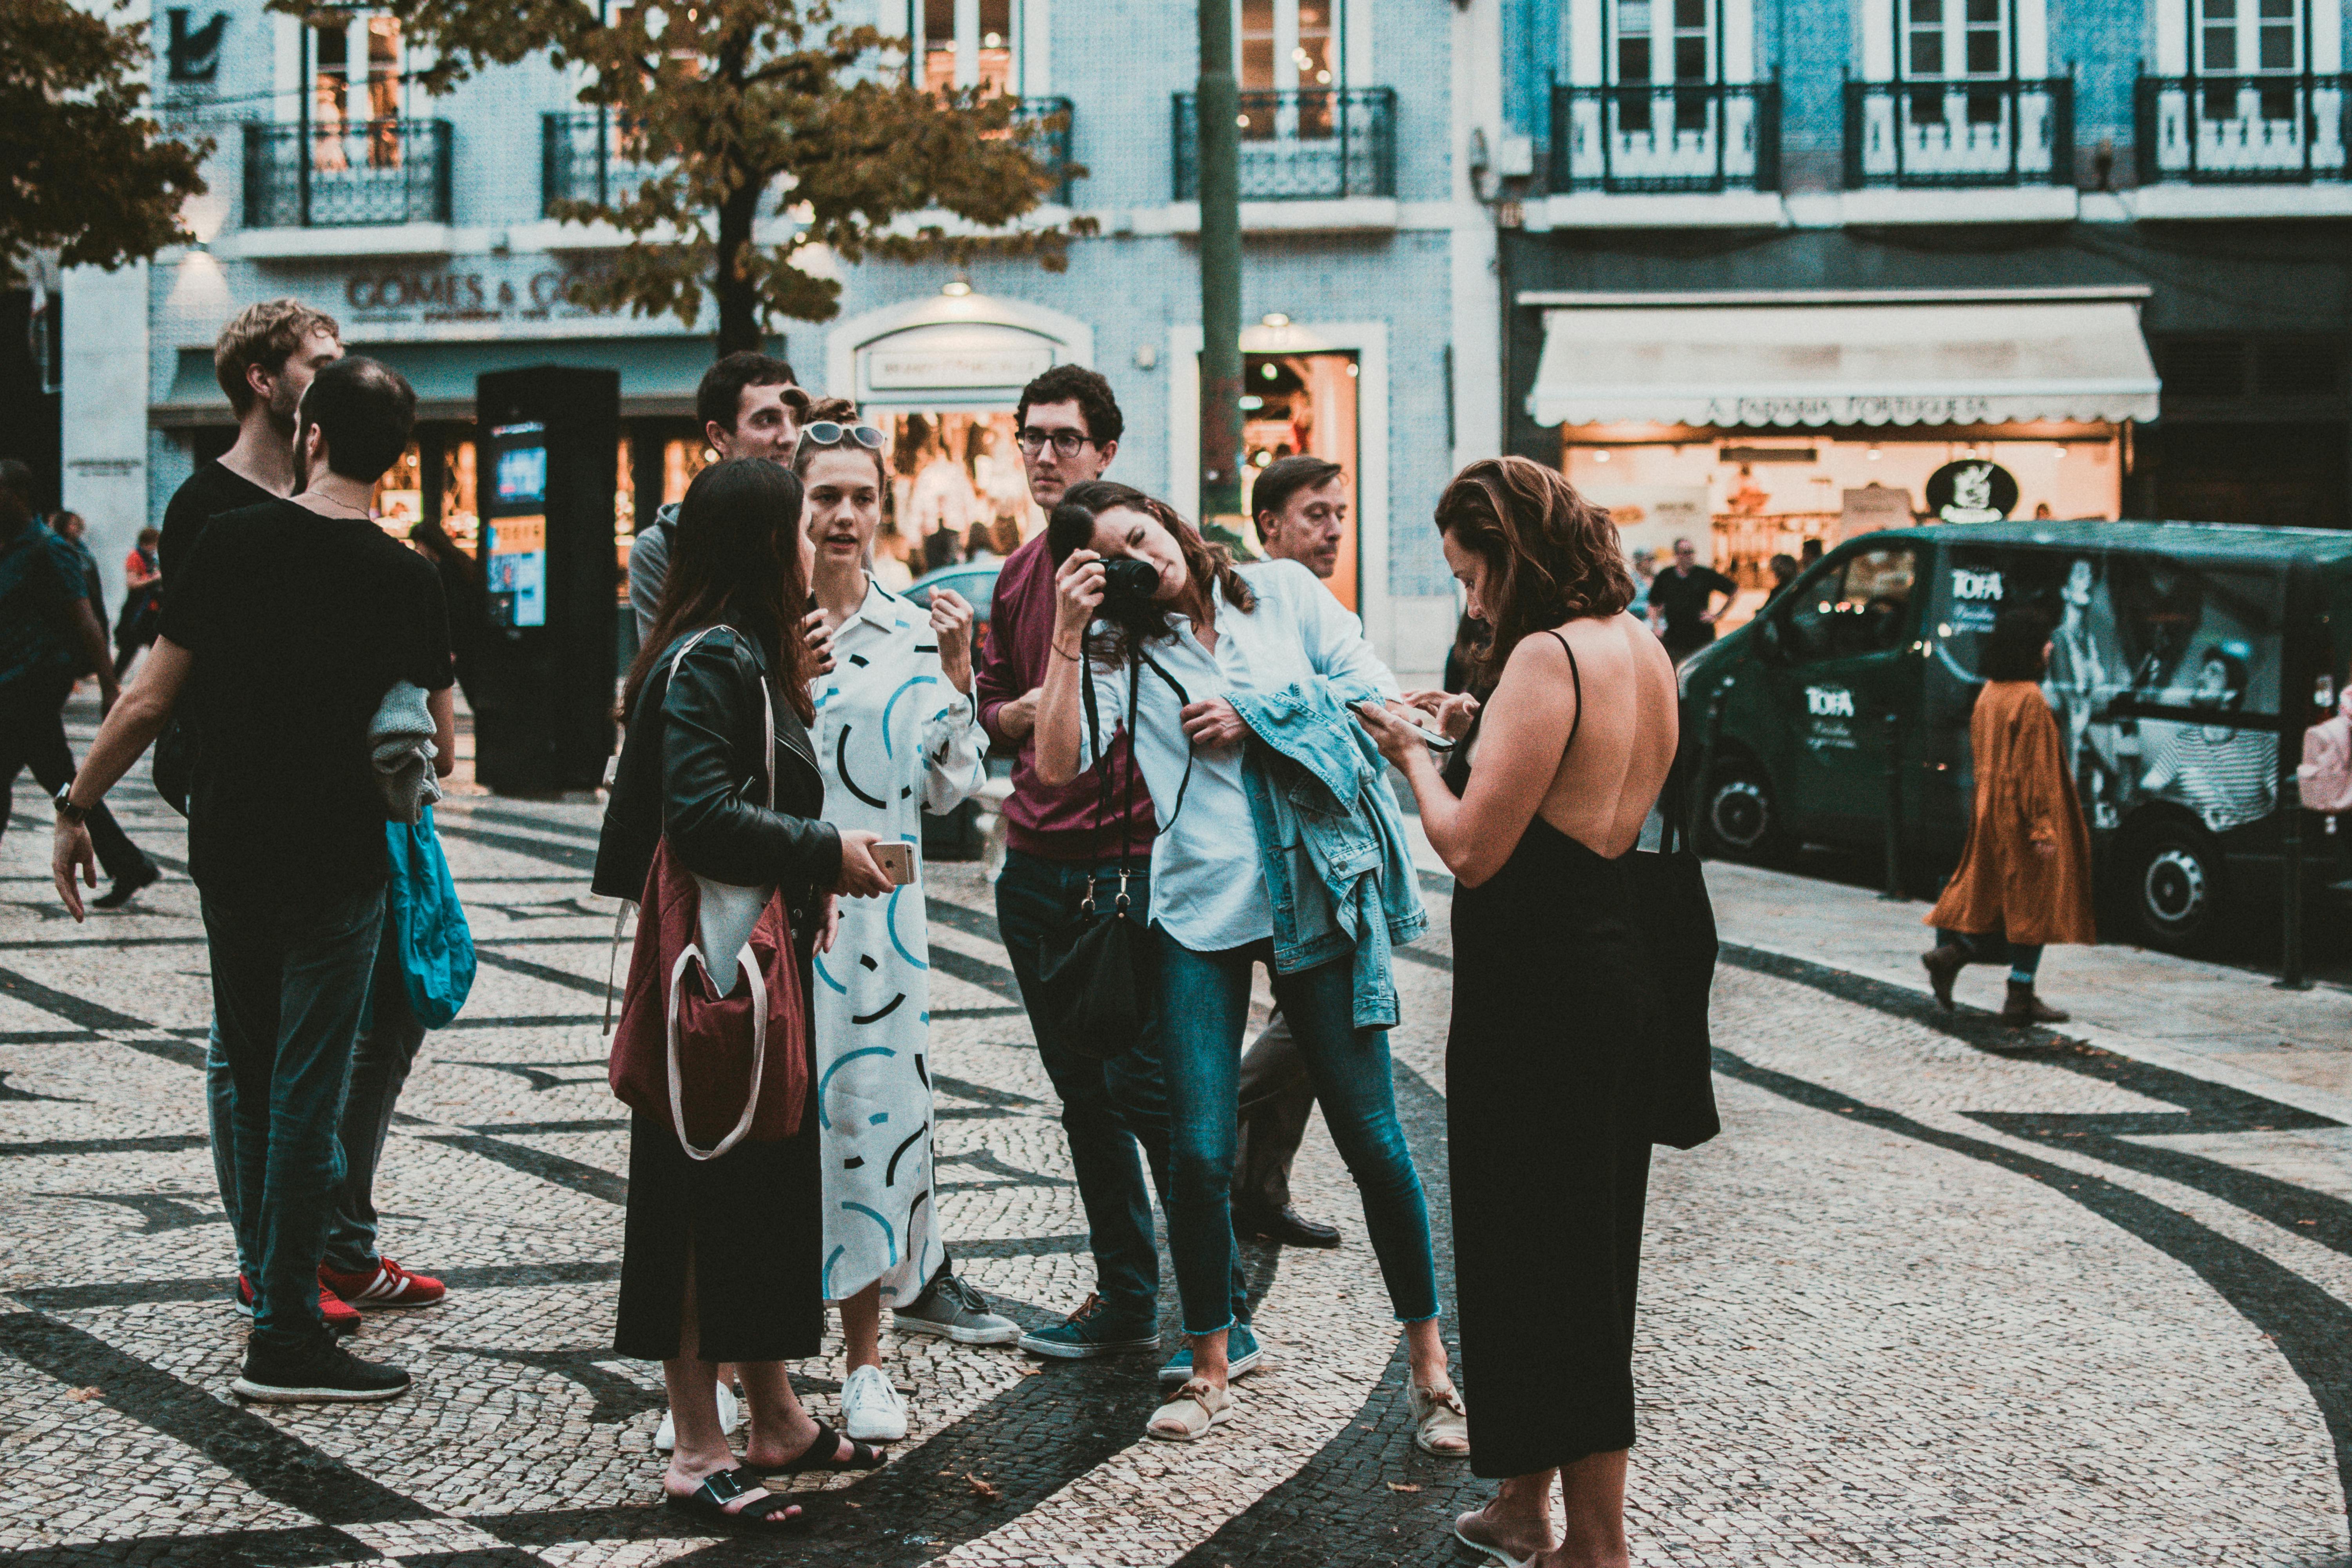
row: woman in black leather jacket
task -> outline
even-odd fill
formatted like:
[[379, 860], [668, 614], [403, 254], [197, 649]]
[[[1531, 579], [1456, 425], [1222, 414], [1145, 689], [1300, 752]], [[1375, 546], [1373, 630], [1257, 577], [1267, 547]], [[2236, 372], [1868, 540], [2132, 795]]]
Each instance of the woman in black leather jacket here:
[[[871, 853], [875, 834], [837, 829], [819, 819], [824, 784], [807, 736], [809, 651], [796, 631], [809, 595], [799, 482], [783, 468], [744, 458], [707, 468], [689, 487], [675, 527], [671, 564], [655, 626], [624, 683], [628, 727], [600, 843], [593, 888], [604, 896], [637, 899], [661, 837], [686, 869], [714, 881], [781, 887], [807, 991], [811, 952], [830, 941], [834, 895], [874, 896], [890, 886]], [[869, 1468], [882, 1461], [877, 1449], [842, 1439], [800, 1407], [782, 1363], [817, 1354], [822, 1335], [818, 1133], [813, 1113], [793, 1139], [741, 1144], [706, 1163], [688, 1159], [669, 1125], [640, 1115], [632, 1120], [628, 1206], [614, 1350], [623, 1356], [663, 1361], [677, 1439], [663, 1486], [670, 1504], [772, 1529], [800, 1510], [756, 1484], [760, 1475]], [[715, 1394], [720, 1364], [738, 1371], [752, 1411], [747, 1450], [739, 1463], [721, 1426]], [[764, 807], [769, 770], [765, 706], [773, 712], [775, 807]]]

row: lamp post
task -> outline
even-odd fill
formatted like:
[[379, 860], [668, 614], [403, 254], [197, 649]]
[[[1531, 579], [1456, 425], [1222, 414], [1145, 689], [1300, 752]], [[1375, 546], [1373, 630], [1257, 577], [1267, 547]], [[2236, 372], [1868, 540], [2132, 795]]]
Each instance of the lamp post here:
[[1223, 0], [1198, 0], [1199, 62], [1196, 123], [1203, 352], [1200, 370], [1200, 521], [1205, 532], [1219, 517], [1236, 518], [1241, 511], [1242, 410], [1243, 362], [1239, 345], [1241, 247], [1238, 216], [1238, 86], [1235, 75], [1232, 7]]

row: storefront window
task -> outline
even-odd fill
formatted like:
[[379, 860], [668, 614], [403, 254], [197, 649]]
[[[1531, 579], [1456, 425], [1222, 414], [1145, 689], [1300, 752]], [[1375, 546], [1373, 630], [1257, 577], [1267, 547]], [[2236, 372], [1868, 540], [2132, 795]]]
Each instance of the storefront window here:
[[480, 529], [476, 484], [476, 447], [470, 438], [447, 442], [444, 447], [441, 523], [445, 531], [467, 553], [478, 553]]
[[370, 508], [380, 526], [392, 537], [404, 541], [424, 516], [419, 445], [413, 440], [394, 465], [375, 482]]
[[1353, 507], [1358, 472], [1358, 364], [1352, 353], [1301, 354], [1256, 354], [1245, 356], [1244, 409], [1244, 513], [1251, 517], [1244, 539], [1254, 552], [1264, 552], [1250, 501], [1256, 474], [1276, 460], [1297, 454], [1318, 457], [1342, 465], [1351, 504], [1347, 532], [1341, 542], [1339, 568], [1327, 585], [1350, 610], [1358, 608], [1358, 564]]
[[1692, 430], [1677, 440], [1642, 441], [1625, 428], [1564, 431], [1564, 471], [1578, 489], [1612, 511], [1631, 552], [1643, 551], [1663, 563], [1678, 537], [1691, 537], [1704, 560], [1739, 583], [1742, 595], [1722, 622], [1726, 628], [1748, 619], [1773, 587], [1772, 558], [1803, 559], [1809, 542], [1824, 548], [1874, 530], [1942, 520], [1928, 510], [1929, 481], [1954, 464], [1990, 464], [2015, 483], [2015, 500], [2005, 515], [2021, 519], [2111, 520], [2119, 515], [2122, 463], [2119, 433], [2108, 426], [2018, 427], [1990, 432], [1843, 429], [1826, 434]]
[[924, 574], [967, 562], [1003, 558], [1044, 526], [1044, 513], [1030, 500], [1012, 413], [909, 412], [871, 415], [888, 439], [885, 460], [892, 483], [874, 549], [874, 569], [887, 586], [901, 586]]

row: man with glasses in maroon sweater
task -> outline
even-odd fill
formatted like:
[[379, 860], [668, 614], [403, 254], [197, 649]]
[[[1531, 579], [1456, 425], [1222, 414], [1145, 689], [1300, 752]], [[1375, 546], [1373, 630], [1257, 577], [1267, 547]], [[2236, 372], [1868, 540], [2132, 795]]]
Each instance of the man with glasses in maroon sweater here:
[[[1058, 1095], [1096, 1266], [1097, 1289], [1064, 1323], [1024, 1335], [1019, 1343], [1033, 1353], [1070, 1360], [1158, 1347], [1158, 1264], [1146, 1161], [1155, 1187], [1165, 1187], [1168, 1142], [1165, 1094], [1155, 1030], [1136, 1050], [1112, 1061], [1096, 1060], [1061, 1039], [1039, 1010], [1038, 953], [1042, 940], [1070, 924], [1089, 885], [1104, 907], [1118, 890], [1123, 838], [1132, 872], [1127, 889], [1136, 917], [1148, 924], [1150, 858], [1156, 827], [1151, 800], [1122, 737], [1102, 763], [1063, 787], [1047, 784], [1036, 774], [1033, 738], [1038, 696], [1050, 657], [1055, 567], [1042, 531], [1008, 557], [996, 581], [988, 643], [975, 668], [981, 722], [994, 740], [1020, 749], [1004, 812], [1008, 849], [996, 889], [1000, 926], [1045, 1067]], [[1049, 514], [1070, 487], [1100, 477], [1116, 455], [1124, 423], [1108, 383], [1093, 370], [1066, 363], [1050, 369], [1025, 386], [1016, 409], [1018, 439], [1032, 499]], [[1228, 1353], [1236, 1373], [1258, 1360], [1236, 1274], [1236, 1325]]]

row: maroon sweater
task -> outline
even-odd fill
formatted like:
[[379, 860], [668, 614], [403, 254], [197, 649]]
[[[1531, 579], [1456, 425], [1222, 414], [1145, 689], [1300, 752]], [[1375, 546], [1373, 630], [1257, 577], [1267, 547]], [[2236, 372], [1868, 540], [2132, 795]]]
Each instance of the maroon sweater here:
[[[1012, 795], [1004, 806], [1009, 847], [1040, 858], [1065, 861], [1116, 859], [1121, 849], [1120, 816], [1132, 784], [1132, 815], [1126, 832], [1134, 857], [1146, 859], [1157, 827], [1149, 791], [1134, 766], [1130, 743], [1123, 731], [1098, 769], [1089, 769], [1066, 786], [1050, 785], [1036, 775], [1034, 732], [1019, 743]], [[1042, 532], [1021, 546], [1006, 560], [996, 580], [987, 645], [974, 671], [981, 722], [994, 741], [1013, 743], [997, 722], [1001, 707], [1042, 685], [1049, 663], [1055, 615], [1055, 568]], [[1104, 770], [1110, 773], [1110, 813], [1097, 817]]]

